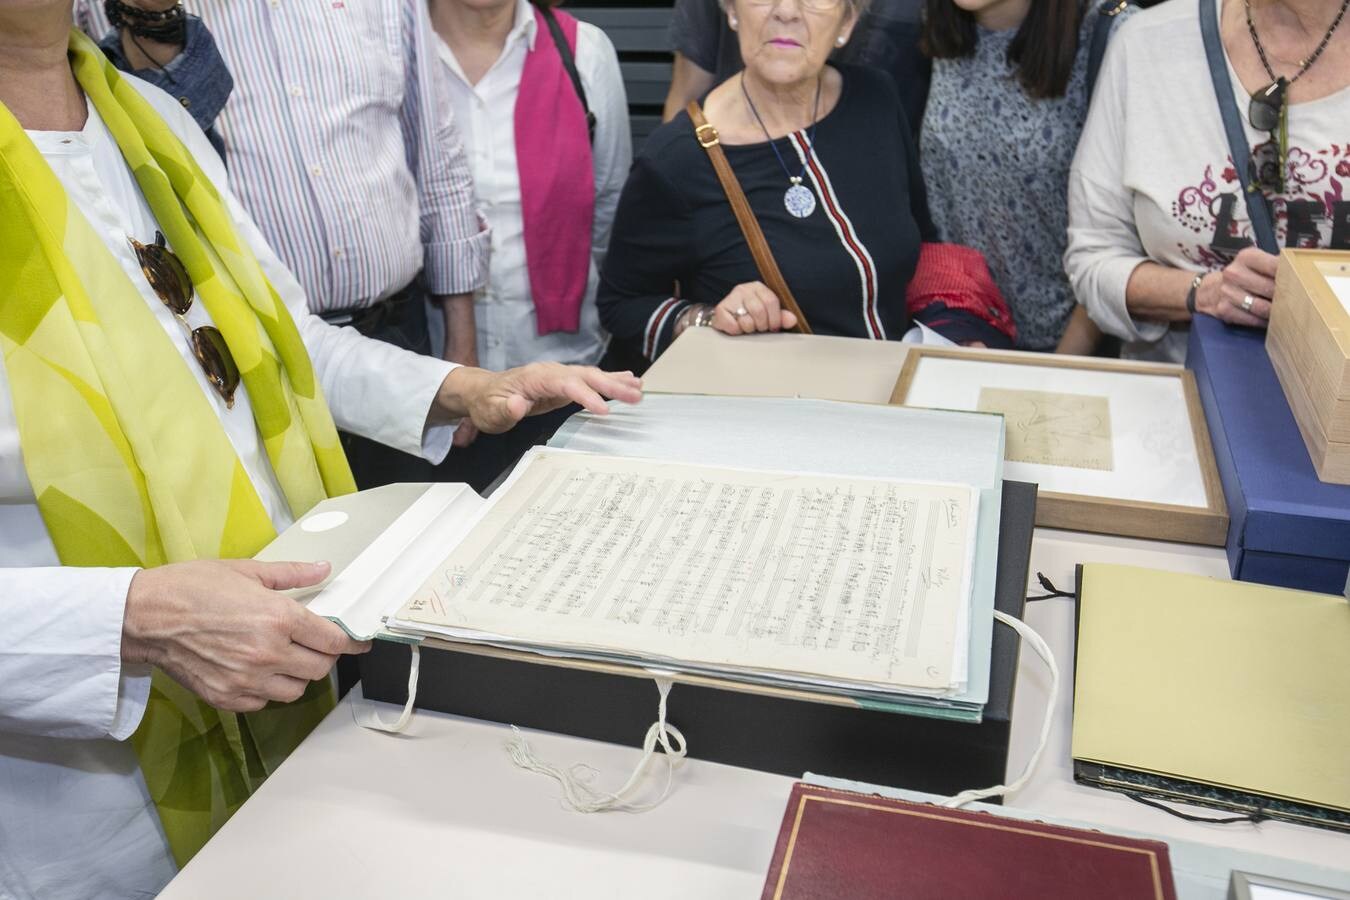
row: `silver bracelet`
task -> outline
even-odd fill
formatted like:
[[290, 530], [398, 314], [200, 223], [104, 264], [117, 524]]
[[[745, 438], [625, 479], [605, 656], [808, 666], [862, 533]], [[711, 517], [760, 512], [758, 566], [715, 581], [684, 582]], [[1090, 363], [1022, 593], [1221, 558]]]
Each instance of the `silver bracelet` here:
[[1186, 298], [1185, 303], [1188, 313], [1193, 316], [1197, 314], [1197, 300], [1198, 290], [1202, 283], [1207, 273], [1202, 272], [1195, 275], [1190, 285]]
[[715, 307], [705, 304], [697, 304], [693, 314], [688, 321], [687, 327], [701, 327], [710, 326], [715, 316]]

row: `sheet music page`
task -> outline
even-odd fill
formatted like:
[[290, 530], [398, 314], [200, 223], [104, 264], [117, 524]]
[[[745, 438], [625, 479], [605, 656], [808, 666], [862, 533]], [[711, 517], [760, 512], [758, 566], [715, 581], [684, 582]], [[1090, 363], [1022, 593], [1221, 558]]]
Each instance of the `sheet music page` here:
[[825, 678], [941, 690], [950, 686], [958, 608], [968, 600], [978, 498], [969, 486], [751, 471], [560, 451], [536, 451], [478, 524], [402, 610], [397, 620], [460, 636], [494, 636], [547, 646], [599, 649], [644, 658], [808, 674]]

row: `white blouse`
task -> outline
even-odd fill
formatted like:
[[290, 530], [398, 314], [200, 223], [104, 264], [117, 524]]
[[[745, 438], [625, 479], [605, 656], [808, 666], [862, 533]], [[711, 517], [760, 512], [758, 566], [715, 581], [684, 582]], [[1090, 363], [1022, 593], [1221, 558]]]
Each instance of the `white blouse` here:
[[602, 357], [609, 339], [600, 326], [595, 304], [599, 268], [603, 261], [618, 200], [631, 164], [631, 140], [627, 102], [616, 52], [606, 34], [589, 23], [579, 22], [574, 58], [590, 108], [597, 120], [593, 148], [593, 166], [596, 195], [591, 262], [578, 332], [538, 335], [526, 261], [514, 128], [514, 110], [526, 55], [536, 40], [552, 40], [547, 32], [537, 35], [533, 9], [528, 0], [517, 0], [514, 24], [499, 58], [475, 86], [470, 84], [449, 46], [437, 39], [440, 56], [448, 70], [455, 121], [465, 146], [482, 210], [492, 229], [488, 284], [474, 295], [479, 364], [494, 370], [541, 360], [593, 365]]
[[[1131, 318], [1126, 305], [1126, 286], [1135, 268], [1146, 260], [1193, 272], [1220, 270], [1232, 256], [1215, 250], [1213, 243], [1251, 238], [1251, 225], [1235, 167], [1248, 165], [1248, 158], [1232, 161], [1205, 56], [1196, 2], [1162, 4], [1140, 12], [1121, 25], [1106, 54], [1087, 121], [1070, 174], [1068, 247], [1063, 260], [1078, 300], [1102, 329], [1125, 340], [1125, 356], [1180, 362], [1186, 355], [1187, 327]], [[1299, 245], [1332, 247], [1350, 190], [1350, 87], [1317, 100], [1293, 104], [1288, 111], [1288, 167], [1284, 194], [1274, 198], [1275, 228], [1280, 246], [1285, 246], [1292, 219]], [[1226, 72], [1233, 84], [1249, 148], [1270, 139], [1246, 122], [1246, 93], [1230, 63]]]

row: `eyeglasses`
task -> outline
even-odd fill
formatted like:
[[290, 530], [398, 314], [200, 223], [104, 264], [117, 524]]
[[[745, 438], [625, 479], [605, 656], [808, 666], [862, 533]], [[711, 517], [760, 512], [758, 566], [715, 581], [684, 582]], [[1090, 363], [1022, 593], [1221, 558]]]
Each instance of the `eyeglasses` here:
[[1249, 103], [1248, 118], [1253, 128], [1270, 133], [1270, 140], [1256, 146], [1249, 161], [1249, 180], [1262, 191], [1282, 193], [1284, 189], [1285, 162], [1287, 155], [1287, 107], [1285, 100], [1289, 82], [1283, 78], [1278, 78], [1252, 95]]
[[[800, 9], [817, 13], [824, 13], [833, 12], [840, 8], [847, 0], [796, 0]], [[773, 7], [783, 0], [743, 0], [749, 5], [759, 7]]]
[[185, 317], [194, 300], [193, 284], [181, 260], [166, 246], [164, 235], [157, 230], [154, 245], [143, 244], [133, 238], [128, 238], [145, 277], [159, 298], [172, 312], [188, 333], [194, 356], [202, 368], [209, 382], [222, 398], [228, 408], [232, 408], [234, 397], [240, 382], [240, 373], [222, 334], [216, 327], [211, 325], [192, 328]]

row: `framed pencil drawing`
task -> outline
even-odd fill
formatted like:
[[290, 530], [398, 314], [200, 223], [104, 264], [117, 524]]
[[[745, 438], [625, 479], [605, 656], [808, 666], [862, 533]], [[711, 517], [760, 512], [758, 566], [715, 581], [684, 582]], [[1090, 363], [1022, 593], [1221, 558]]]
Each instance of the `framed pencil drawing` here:
[[994, 413], [1006, 419], [1006, 477], [1040, 484], [1037, 526], [1218, 546], [1225, 542], [1228, 516], [1208, 432], [1192, 373], [1176, 366], [1079, 357], [981, 350], [915, 347], [909, 351], [891, 398], [891, 404]]

